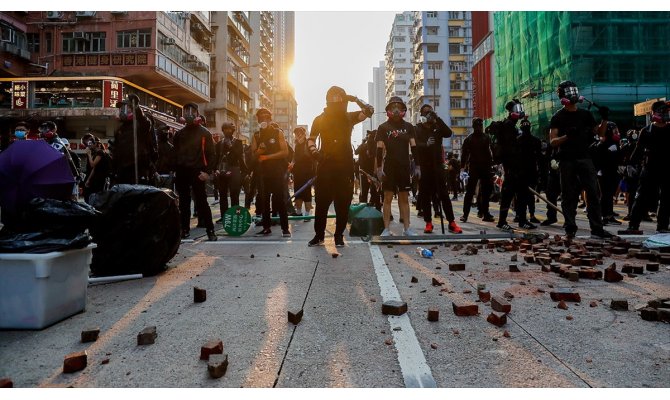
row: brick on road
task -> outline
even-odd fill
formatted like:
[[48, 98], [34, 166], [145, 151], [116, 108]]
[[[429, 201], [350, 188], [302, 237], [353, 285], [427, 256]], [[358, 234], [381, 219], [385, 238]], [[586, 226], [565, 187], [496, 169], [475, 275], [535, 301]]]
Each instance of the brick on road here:
[[9, 378], [0, 378], [0, 388], [13, 388], [13, 381]]
[[507, 313], [511, 312], [511, 304], [505, 299], [499, 296], [493, 296], [491, 299], [491, 307], [496, 311], [500, 312]]
[[394, 300], [383, 302], [382, 307], [382, 314], [387, 315], [394, 315], [398, 316], [403, 314], [407, 312], [407, 303], [405, 302]]
[[487, 321], [492, 324], [497, 326], [500, 327], [504, 326], [507, 322], [507, 318], [505, 313], [493, 312], [491, 312], [487, 318]]
[[223, 354], [223, 345], [222, 340], [218, 339], [209, 340], [205, 345], [201, 347], [200, 356], [200, 360], [209, 360], [211, 355], [216, 354]]
[[614, 310], [621, 311], [627, 311], [628, 309], [628, 301], [625, 299], [612, 299], [611, 301], [610, 308]]
[[478, 315], [478, 305], [473, 303], [460, 303], [452, 302], [452, 306], [454, 314], [458, 316], [474, 316]]
[[206, 300], [206, 290], [198, 287], [194, 287], [194, 302], [197, 303], [205, 302]]
[[428, 310], [427, 317], [428, 321], [435, 322], [437, 322], [439, 319], [439, 310], [435, 308], [432, 308]]
[[89, 328], [81, 332], [81, 341], [82, 343], [93, 342], [97, 340], [99, 336], [100, 330], [100, 328], [96, 327], [94, 328]]
[[478, 296], [480, 300], [481, 301], [485, 303], [489, 302], [491, 299], [491, 295], [489, 290], [478, 290]]
[[302, 309], [296, 313], [289, 311], [288, 312], [288, 321], [296, 325], [300, 323], [303, 316], [303, 314], [304, 310]]
[[623, 275], [616, 271], [616, 264], [614, 263], [607, 267], [604, 271], [604, 277], [603, 279], [607, 282], [618, 282], [622, 280], [623, 280]]
[[465, 264], [463, 263], [450, 263], [449, 266], [449, 271], [464, 271], [465, 269]]
[[154, 344], [157, 336], [156, 326], [151, 326], [144, 329], [139, 333], [137, 337], [138, 345], [145, 345]]
[[565, 288], [563, 289], [559, 289], [556, 291], [551, 291], [550, 296], [553, 301], [561, 301], [559, 300], [574, 302], [580, 302], [581, 300], [579, 293], [575, 292], [570, 289]]
[[87, 365], [87, 354], [85, 350], [80, 352], [72, 353], [65, 356], [63, 366], [63, 373], [71, 373], [79, 371], [84, 369]]
[[212, 354], [209, 359], [207, 368], [210, 376], [215, 379], [221, 378], [226, 373], [228, 365], [228, 354]]

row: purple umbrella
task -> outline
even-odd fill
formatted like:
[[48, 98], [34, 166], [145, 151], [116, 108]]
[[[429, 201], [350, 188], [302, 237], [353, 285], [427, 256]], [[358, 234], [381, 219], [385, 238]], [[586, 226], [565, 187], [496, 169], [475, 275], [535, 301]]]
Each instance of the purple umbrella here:
[[74, 179], [64, 154], [55, 149], [43, 140], [23, 140], [14, 142], [4, 151], [0, 153], [0, 206], [7, 211], [16, 211], [18, 207], [37, 197], [67, 200], [71, 198], [74, 183]]

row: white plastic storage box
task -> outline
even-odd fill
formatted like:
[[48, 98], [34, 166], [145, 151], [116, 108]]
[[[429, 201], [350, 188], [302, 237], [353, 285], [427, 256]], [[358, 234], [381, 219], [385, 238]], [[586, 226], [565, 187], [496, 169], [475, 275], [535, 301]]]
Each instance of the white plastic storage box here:
[[85, 310], [89, 268], [92, 258], [92, 250], [97, 245], [89, 244], [86, 248], [40, 254], [20, 253], [0, 253], [0, 329], [41, 329], [81, 311]]

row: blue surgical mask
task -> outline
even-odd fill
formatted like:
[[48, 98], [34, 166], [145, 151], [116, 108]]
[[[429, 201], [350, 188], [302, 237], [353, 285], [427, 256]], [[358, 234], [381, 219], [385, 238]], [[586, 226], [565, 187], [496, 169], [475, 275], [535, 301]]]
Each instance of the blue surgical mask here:
[[16, 130], [14, 133], [15, 137], [18, 139], [25, 139], [26, 135], [26, 131], [22, 130]]

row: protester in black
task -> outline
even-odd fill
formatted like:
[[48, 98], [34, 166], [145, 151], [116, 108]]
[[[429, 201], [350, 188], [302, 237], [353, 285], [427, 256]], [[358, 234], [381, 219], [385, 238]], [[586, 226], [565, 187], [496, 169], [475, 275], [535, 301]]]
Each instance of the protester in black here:
[[602, 120], [599, 126], [590, 112], [577, 106], [581, 99], [577, 86], [573, 81], [563, 81], [558, 85], [557, 93], [563, 107], [552, 116], [550, 123], [550, 144], [558, 149], [561, 185], [561, 206], [565, 220], [564, 226], [566, 234], [569, 238], [576, 235], [577, 227], [575, 219], [578, 199], [581, 190], [585, 190], [586, 196], [588, 217], [592, 236], [600, 238], [609, 238], [613, 235], [603, 229], [601, 210], [599, 206], [599, 196], [595, 168], [589, 154], [588, 149], [594, 135], [603, 136], [605, 132], [610, 109], [601, 106], [599, 110]]
[[228, 195], [230, 195], [230, 205], [235, 206], [239, 205], [239, 197], [241, 188], [242, 170], [245, 169], [243, 149], [242, 142], [234, 137], [236, 129], [235, 124], [231, 122], [224, 122], [221, 127], [223, 134], [223, 138], [215, 145], [216, 159], [216, 166], [215, 177], [220, 198], [219, 202], [221, 215], [221, 219], [229, 208]]
[[[316, 205], [314, 226], [315, 236], [307, 245], [312, 246], [321, 245], [324, 241], [327, 215], [330, 204], [334, 203], [336, 218], [336, 225], [334, 235], [334, 240], [336, 247], [344, 246], [343, 234], [347, 223], [349, 208], [353, 193], [353, 180], [354, 168], [353, 153], [351, 143], [351, 134], [354, 126], [373, 115], [375, 109], [354, 96], [347, 95], [344, 89], [333, 85], [326, 93], [326, 100], [327, 104], [324, 112], [314, 119], [308, 141], [308, 147], [312, 156], [318, 161], [315, 187]], [[355, 112], [347, 112], [348, 102], [356, 102], [362, 110]], [[321, 149], [317, 149], [316, 140], [321, 137]]]
[[[114, 145], [111, 150], [116, 183], [137, 184], [137, 183], [148, 184], [153, 179], [154, 169], [153, 163], [157, 160], [158, 156], [151, 124], [139, 106], [139, 99], [137, 95], [131, 94], [127, 100], [117, 102], [121, 125], [114, 134]], [[137, 173], [135, 166], [135, 153], [137, 157]], [[136, 139], [135, 137], [134, 118], [136, 126]]]
[[616, 135], [618, 138], [618, 129], [615, 123], [611, 121], [607, 123], [605, 134], [595, 146], [594, 164], [596, 168], [599, 185], [601, 192], [601, 199], [600, 206], [604, 225], [621, 225], [620, 221], [615, 219], [613, 206], [614, 198], [613, 198], [620, 181], [620, 177], [618, 171], [622, 156], [619, 147], [618, 140], [614, 140]]
[[361, 188], [359, 199], [359, 203], [368, 203], [374, 206], [377, 210], [381, 210], [382, 203], [381, 198], [382, 192], [380, 183], [376, 178], [374, 168], [376, 145], [375, 137], [377, 132], [376, 130], [367, 130], [366, 136], [358, 147], [355, 152], [359, 157], [359, 165]]
[[100, 141], [96, 140], [94, 144], [86, 148], [87, 163], [89, 163], [91, 170], [87, 172], [86, 178], [84, 182], [84, 198], [85, 202], [90, 204], [89, 199], [92, 194], [102, 192], [105, 188], [109, 175], [111, 172], [111, 158]]
[[[294, 191], [303, 190], [295, 196], [294, 201], [296, 211], [296, 215], [301, 216], [303, 215], [308, 216], [312, 214], [312, 191], [313, 183], [307, 184], [316, 175], [316, 164], [311, 156], [307, 145], [306, 136], [306, 129], [303, 127], [296, 127], [294, 131], [295, 146], [292, 164]], [[302, 211], [303, 205], [305, 210], [304, 215]]]
[[[517, 139], [522, 156], [521, 161], [524, 181], [522, 183], [524, 187], [536, 189], [538, 185], [538, 174], [541, 155], [541, 143], [540, 139], [532, 135], [531, 130], [531, 124], [529, 120], [525, 119], [520, 122], [521, 135]], [[541, 223], [535, 216], [535, 196], [528, 190], [525, 191], [527, 197], [525, 203], [529, 213], [528, 221], [531, 223]], [[523, 212], [525, 216], [525, 210]]]
[[68, 143], [64, 140], [60, 138], [57, 132], [57, 125], [52, 121], [46, 121], [39, 126], [39, 136], [46, 141], [49, 145], [63, 154], [68, 163], [71, 172], [75, 181], [73, 188], [72, 199], [76, 201], [79, 191], [79, 184], [81, 180], [80, 161], [79, 157], [69, 149]]
[[288, 217], [284, 195], [285, 177], [288, 165], [287, 159], [288, 155], [288, 149], [282, 130], [272, 120], [272, 113], [264, 107], [257, 111], [256, 116], [260, 129], [252, 135], [251, 152], [256, 157], [263, 189], [261, 193], [262, 223], [263, 229], [256, 234], [266, 236], [271, 234], [271, 209], [270, 202], [272, 198], [272, 210], [278, 214], [283, 237], [291, 237], [288, 221]]
[[391, 203], [395, 193], [397, 193], [400, 218], [404, 225], [403, 236], [413, 236], [417, 234], [410, 228], [409, 195], [411, 187], [410, 159], [408, 149], [411, 148], [416, 167], [414, 173], [419, 177], [421, 173], [416, 147], [414, 126], [404, 120], [407, 108], [404, 102], [400, 97], [394, 96], [389, 101], [386, 107], [388, 120], [380, 125], [377, 129], [376, 139], [377, 143], [376, 160], [375, 164], [378, 178], [381, 182], [384, 193], [383, 204], [384, 230], [381, 235], [386, 236], [393, 235], [389, 229], [391, 214]]
[[202, 124], [203, 120], [199, 115], [197, 103], [188, 103], [184, 105], [182, 121], [187, 125], [175, 134], [173, 141], [176, 157], [176, 164], [175, 185], [179, 198], [182, 238], [190, 237], [190, 219], [191, 189], [198, 212], [204, 223], [209, 241], [217, 241], [212, 218], [211, 211], [208, 204], [205, 184], [215, 170], [215, 149], [212, 135]]
[[419, 183], [419, 208], [421, 209], [425, 224], [424, 234], [433, 232], [431, 200], [435, 199], [441, 207], [444, 215], [448, 222], [448, 230], [453, 233], [462, 233], [462, 229], [457, 225], [446, 184], [446, 173], [443, 166], [442, 157], [442, 142], [444, 138], [451, 137], [453, 132], [439, 116], [435, 113], [430, 105], [423, 104], [420, 109], [419, 123], [414, 127], [417, 150], [419, 155], [418, 160], [421, 172]]
[[657, 101], [652, 104], [652, 123], [640, 130], [639, 137], [636, 147], [631, 157], [631, 163], [642, 162], [639, 187], [633, 205], [628, 230], [636, 231], [646, 212], [651, 198], [657, 196], [660, 190], [660, 202], [657, 217], [657, 233], [669, 233], [670, 211], [670, 173], [670, 158], [667, 153], [670, 148], [670, 104], [663, 101]]
[[462, 167], [467, 170], [469, 176], [464, 198], [462, 222], [467, 222], [470, 211], [475, 190], [479, 181], [481, 198], [478, 207], [478, 213], [481, 213], [483, 222], [493, 222], [494, 218], [489, 211], [489, 201], [492, 189], [492, 179], [493, 177], [491, 168], [493, 164], [490, 139], [488, 135], [484, 133], [483, 126], [483, 120], [480, 118], [473, 118], [472, 126], [474, 131], [464, 139], [462, 144], [461, 153]]

